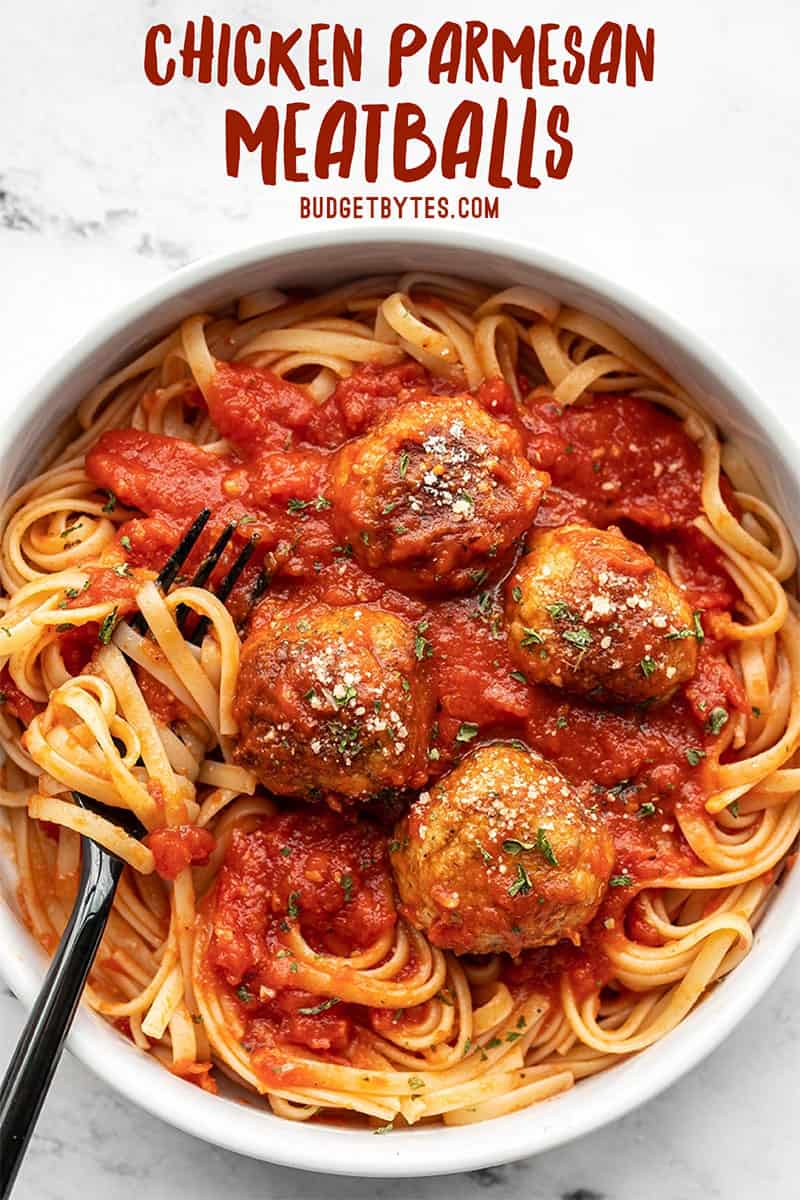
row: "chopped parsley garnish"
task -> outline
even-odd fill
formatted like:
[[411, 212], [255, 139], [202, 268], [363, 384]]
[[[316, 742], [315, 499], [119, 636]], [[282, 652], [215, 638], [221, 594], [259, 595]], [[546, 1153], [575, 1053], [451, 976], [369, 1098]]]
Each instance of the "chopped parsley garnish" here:
[[411, 1076], [408, 1080], [408, 1087], [414, 1091], [418, 1091], [425, 1087], [425, 1082], [420, 1076]]
[[477, 848], [482, 858], [485, 863], [490, 863], [494, 861], [492, 855], [478, 841], [476, 843]]
[[398, 852], [401, 848], [401, 844], [399, 839], [392, 839], [388, 844], [388, 850], [389, 854]]
[[117, 503], [117, 499], [114, 492], [106, 489], [107, 500], [102, 509], [102, 513], [110, 513], [115, 510]]
[[380, 1135], [386, 1134], [391, 1131], [392, 1131], [394, 1127], [392, 1122], [388, 1122], [390, 1123], [378, 1127], [373, 1130], [373, 1134]]
[[476, 587], [480, 586], [488, 577], [489, 572], [484, 567], [479, 569], [471, 569], [469, 573]]
[[246, 526], [255, 523], [257, 519], [255, 515], [245, 515], [239, 519], [238, 523], [237, 523], [239, 527]]
[[613, 876], [609, 879], [609, 886], [614, 888], [629, 887], [633, 882], [632, 877], [626, 873]]
[[493, 604], [493, 597], [491, 591], [486, 591], [479, 594], [476, 601], [478, 610], [483, 617], [487, 616], [491, 611]]
[[520, 683], [525, 684], [527, 683], [527, 678], [522, 672], [517, 670], [510, 671], [510, 677]]
[[427, 631], [428, 627], [428, 621], [424, 620], [419, 623], [416, 630], [414, 646], [415, 655], [419, 662], [433, 655], [433, 646], [424, 635]]
[[532, 884], [525, 868], [520, 862], [516, 866], [516, 876], [508, 890], [508, 894], [513, 898], [519, 895], [524, 896], [528, 894], [532, 891]]
[[290, 919], [296, 919], [298, 916], [300, 911], [299, 900], [299, 894], [296, 890], [289, 894], [287, 909], [287, 914]]
[[384, 515], [390, 515], [402, 502], [402, 496], [401, 498], [387, 503], [383, 506], [382, 513]]
[[349, 725], [339, 720], [330, 720], [326, 722], [327, 728], [335, 744], [335, 748], [338, 754], [346, 758], [353, 758], [359, 755], [364, 748], [360, 738], [360, 725]]
[[536, 844], [536, 848], [550, 865], [558, 866], [558, 860], [549, 841], [546, 830], [540, 826], [537, 831]]
[[399, 473], [401, 478], [405, 478], [409, 463], [409, 453], [407, 450], [403, 450], [400, 455], [399, 468]]
[[353, 684], [341, 685], [338, 689], [334, 689], [334, 699], [335, 703], [338, 708], [344, 707], [357, 697], [357, 690]]
[[527, 627], [523, 627], [523, 636], [520, 643], [523, 648], [528, 648], [534, 645], [543, 645], [544, 639], [540, 633], [533, 629]]
[[65, 588], [65, 596], [69, 599], [75, 599], [84, 591], [88, 589], [90, 585], [90, 580], [87, 578], [81, 587], [69, 587]]
[[460, 726], [456, 735], [456, 742], [470, 742], [477, 736], [479, 729], [479, 725], [469, 722], [463, 722]]
[[556, 728], [560, 730], [568, 727], [568, 722], [567, 717], [563, 715], [559, 715], [556, 721]]
[[753, 716], [757, 718], [761, 717], [761, 709], [757, 706], [752, 706], [751, 711]]
[[[287, 511], [290, 515], [296, 512], [304, 512], [308, 509], [314, 509], [320, 512], [324, 509], [330, 509], [331, 503], [329, 499], [325, 496], [318, 496], [311, 500], [290, 499], [287, 505]], [[243, 517], [239, 524], [245, 524], [255, 520], [255, 517]]]
[[120, 540], [120, 544], [124, 549], [129, 550], [131, 549], [131, 543], [130, 538], [126, 535], [122, 535], [119, 540]]
[[60, 533], [60, 537], [64, 539], [70, 534], [82, 528], [82, 523], [80, 520], [72, 525], [67, 527]]
[[345, 558], [353, 557], [353, 549], [350, 543], [333, 546], [332, 553], [335, 556], [339, 556]]
[[571, 609], [569, 605], [562, 601], [545, 606], [547, 612], [555, 621], [568, 620], [572, 621], [577, 619], [577, 615], [575, 611]]
[[648, 656], [645, 656], [640, 662], [640, 670], [645, 678], [649, 678], [656, 671], [657, 667], [655, 660]]
[[100, 627], [98, 635], [99, 641], [104, 645], [108, 645], [113, 634], [117, 619], [118, 609], [116, 605], [109, 614], [104, 619]]
[[706, 757], [706, 752], [700, 749], [694, 748], [688, 748], [685, 752], [686, 758], [690, 766], [695, 767], [699, 764], [702, 759]]
[[115, 565], [113, 568], [113, 572], [118, 576], [123, 577], [129, 577], [132, 573], [130, 568], [127, 562], [123, 562]]
[[587, 648], [593, 640], [590, 631], [584, 626], [577, 629], [564, 631], [561, 638], [566, 641], [582, 649]]
[[635, 786], [631, 779], [623, 779], [609, 789], [607, 789], [610, 794], [618, 798], [622, 797], [625, 792]]
[[297, 1012], [303, 1015], [316, 1015], [325, 1011], [340, 1003], [340, 999], [336, 997], [331, 997], [312, 1007], [301, 1007], [297, 1009]]
[[428, 750], [428, 756], [429, 760], [434, 761], [438, 761], [440, 757], [440, 752], [437, 748], [433, 747]]
[[279, 851], [280, 855], [284, 857], [289, 857], [292, 852], [290, 846], [282, 846]]
[[638, 818], [645, 819], [654, 816], [657, 808], [653, 801], [645, 801], [640, 806], [636, 814]]
[[344, 899], [346, 904], [350, 903], [352, 899], [353, 879], [351, 874], [345, 874], [341, 876], [339, 881], [344, 893]]
[[512, 597], [515, 602], [519, 603], [522, 599], [522, 589], [518, 586], [514, 586], [512, 590]]
[[729, 721], [729, 715], [726, 709], [718, 705], [712, 709], [708, 717], [706, 725], [708, 731], [714, 735], [718, 735], [723, 727]]
[[738, 818], [740, 814], [738, 800], [734, 800], [727, 806], [729, 811], [734, 818]]
[[538, 851], [550, 865], [558, 866], [558, 860], [552, 848], [546, 831], [543, 827], [539, 827], [535, 841], [525, 842], [515, 838], [507, 839], [502, 843], [503, 849], [506, 853], [516, 856], [524, 852]]
[[253, 995], [244, 984], [240, 984], [236, 989], [236, 994], [239, 1000], [243, 1003], [248, 1003], [254, 999]]
[[704, 641], [705, 637], [701, 619], [701, 613], [698, 611], [693, 611], [693, 628], [688, 628], [684, 627], [676, 630], [671, 631], [665, 635], [665, 640], [682, 640], [691, 638], [695, 638], [698, 642]]

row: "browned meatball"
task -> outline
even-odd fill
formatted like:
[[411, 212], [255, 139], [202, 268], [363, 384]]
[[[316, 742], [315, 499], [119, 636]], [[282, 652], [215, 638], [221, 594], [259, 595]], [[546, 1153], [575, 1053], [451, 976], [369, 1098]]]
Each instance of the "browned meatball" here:
[[482, 583], [517, 538], [530, 526], [549, 477], [533, 469], [523, 456], [520, 433], [491, 416], [469, 396], [431, 397], [399, 407], [367, 434], [344, 445], [332, 463], [335, 526], [341, 538], [350, 544], [359, 562], [398, 589], [414, 593], [430, 591], [462, 592]]
[[436, 945], [454, 950], [457, 954], [507, 952], [514, 955], [526, 948], [554, 943], [563, 938], [577, 939], [578, 931], [595, 915], [615, 860], [612, 838], [597, 812], [587, 807], [554, 765], [514, 746], [495, 744], [477, 749], [417, 801], [395, 831], [392, 862], [404, 915]]
[[427, 747], [432, 698], [425, 665], [416, 658], [414, 629], [397, 616], [363, 606], [335, 607], [319, 604], [276, 614], [244, 643], [234, 705], [240, 732], [235, 761], [253, 770], [263, 785], [276, 794], [313, 799], [332, 794], [352, 800], [368, 799], [388, 789], [422, 785], [427, 777]]
[[546, 683], [582, 694], [636, 703], [664, 697], [695, 673], [697, 651], [693, 613], [676, 586], [644, 550], [613, 528], [603, 531], [578, 524], [534, 533], [529, 550], [508, 582], [505, 602], [511, 655], [530, 681]]

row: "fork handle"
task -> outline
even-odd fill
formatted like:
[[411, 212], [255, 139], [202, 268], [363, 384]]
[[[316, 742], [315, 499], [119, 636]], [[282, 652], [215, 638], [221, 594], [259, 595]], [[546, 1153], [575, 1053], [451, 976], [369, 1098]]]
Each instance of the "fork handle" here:
[[87, 838], [82, 838], [81, 871], [78, 891], [74, 907], [31, 1013], [24, 1027], [0, 1089], [0, 1200], [7, 1200], [55, 1071], [87, 977], [104, 931], [123, 866], [120, 860]]

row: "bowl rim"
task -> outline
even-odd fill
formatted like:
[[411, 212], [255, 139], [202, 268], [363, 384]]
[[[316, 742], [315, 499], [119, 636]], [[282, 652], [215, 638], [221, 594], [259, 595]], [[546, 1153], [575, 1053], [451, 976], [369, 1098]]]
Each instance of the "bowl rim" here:
[[[276, 1164], [331, 1174], [370, 1177], [432, 1176], [493, 1166], [549, 1149], [593, 1131], [653, 1098], [714, 1050], [763, 995], [800, 942], [800, 875], [798, 871], [780, 886], [758, 928], [752, 952], [673, 1031], [655, 1045], [544, 1104], [476, 1126], [434, 1127], [397, 1131], [376, 1140], [371, 1131], [290, 1122], [266, 1112], [188, 1087], [118, 1035], [100, 1018], [82, 1007], [69, 1036], [68, 1047], [101, 1079], [154, 1116], [209, 1143]], [[192, 288], [205, 286], [272, 258], [315, 250], [346, 258], [348, 247], [372, 246], [390, 253], [430, 247], [460, 249], [478, 259], [493, 256], [529, 270], [547, 272], [611, 301], [674, 347], [725, 392], [733, 396], [765, 440], [767, 453], [796, 490], [795, 474], [785, 451], [792, 448], [793, 437], [731, 365], [686, 327], [630, 290], [601, 275], [531, 244], [462, 229], [441, 230], [418, 227], [381, 229], [344, 225], [297, 233], [204, 257], [178, 270], [115, 308], [58, 358], [31, 388], [0, 427], [0, 450], [9, 447], [46, 405], [48, 398], [81, 369], [81, 365], [135, 324], [156, 312]], [[4, 899], [0, 903], [0, 974], [27, 1007], [32, 1004], [45, 968], [45, 959]]]

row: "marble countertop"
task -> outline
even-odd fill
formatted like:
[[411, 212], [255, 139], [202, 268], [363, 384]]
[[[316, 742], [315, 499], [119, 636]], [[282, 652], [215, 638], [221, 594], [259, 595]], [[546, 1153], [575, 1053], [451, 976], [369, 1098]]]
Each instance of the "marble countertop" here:
[[[796, 215], [800, 205], [800, 91], [793, 58], [800, 33], [800, 8], [786, 0], [734, 11], [728, 0], [709, 0], [700, 6], [649, 5], [657, 36], [656, 80], [647, 88], [575, 89], [568, 95], [577, 153], [567, 181], [501, 195], [501, 220], [475, 225], [481, 232], [525, 239], [613, 277], [689, 324], [757, 386], [800, 446], [800, 410], [795, 399], [800, 260]], [[155, 20], [178, 22], [202, 12], [287, 29], [299, 21], [326, 20], [318, 0], [298, 0], [289, 21], [278, 4], [227, 0], [196, 11], [184, 0], [154, 0], [128, 5], [31, 0], [5, 22], [0, 57], [0, 263], [4, 374], [0, 413], [20, 402], [28, 383], [108, 309], [197, 256], [296, 230], [299, 186], [267, 190], [256, 179], [228, 180], [223, 167], [222, 112], [231, 97], [188, 85], [156, 90], [145, 83], [140, 69], [143, 32]], [[15, 1190], [19, 1200], [66, 1200], [73, 1196], [163, 1200], [187, 1193], [200, 1200], [226, 1195], [239, 1198], [447, 1197], [455, 1194], [538, 1200], [738, 1200], [796, 1190], [796, 1083], [800, 1062], [800, 957], [796, 956], [763, 1003], [709, 1060], [659, 1098], [598, 1134], [513, 1166], [431, 1181], [334, 1180], [255, 1163], [205, 1145], [158, 1122], [111, 1092], [68, 1054], [61, 1066]], [[365, 0], [349, 0], [345, 21], [366, 26], [370, 46], [382, 47], [391, 20]], [[0, 992], [0, 1069], [11, 1052], [23, 1015], [12, 995]], [[532, 14], [513, 0], [497, 0], [493, 17], [511, 29]], [[598, 24], [596, 0], [572, 0], [569, 21]], [[614, 19], [643, 21], [641, 4], [620, 0]], [[460, 19], [486, 18], [485, 4], [461, 0]], [[457, 102], [441, 89], [423, 98], [431, 112]], [[413, 0], [402, 16], [431, 27], [422, 4]], [[535, 14], [535, 20], [559, 19], [556, 4]], [[381, 98], [377, 84], [362, 100]], [[256, 101], [239, 97], [254, 116]]]

